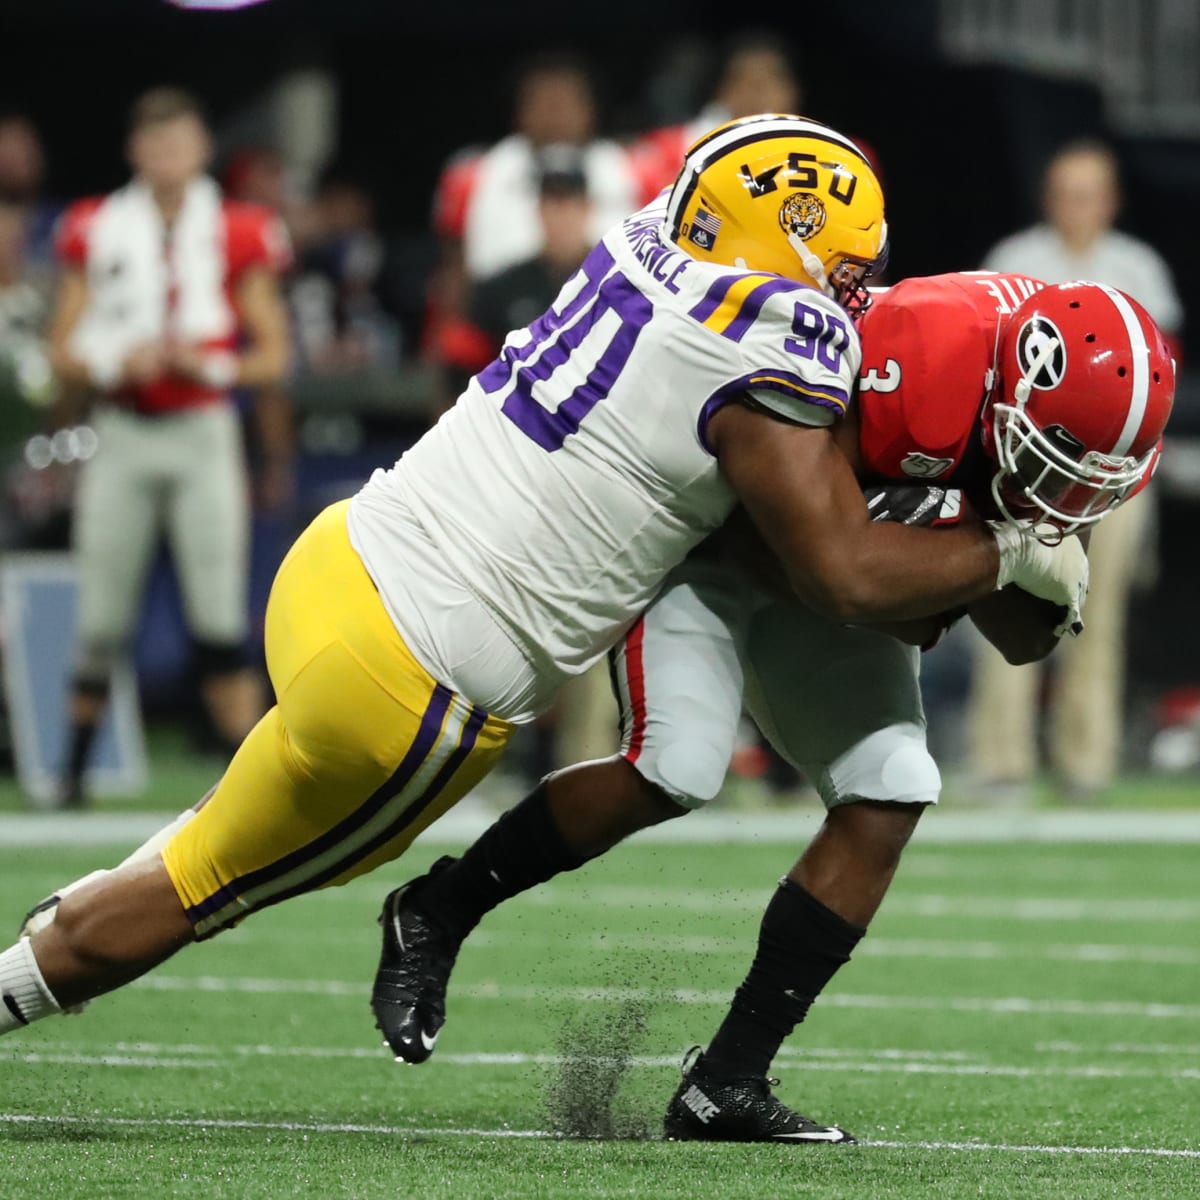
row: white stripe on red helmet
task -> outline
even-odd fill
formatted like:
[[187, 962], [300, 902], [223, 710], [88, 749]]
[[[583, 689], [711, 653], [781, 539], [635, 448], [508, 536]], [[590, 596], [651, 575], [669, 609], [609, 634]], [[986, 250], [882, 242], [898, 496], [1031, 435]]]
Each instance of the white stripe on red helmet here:
[[1109, 453], [1114, 457], [1122, 457], [1128, 454], [1145, 416], [1149, 393], [1149, 368], [1150, 350], [1140, 321], [1126, 297], [1115, 289], [1105, 285], [1098, 285], [1111, 300], [1121, 316], [1126, 328], [1132, 353], [1132, 380], [1130, 404], [1124, 425], [1115, 443]]

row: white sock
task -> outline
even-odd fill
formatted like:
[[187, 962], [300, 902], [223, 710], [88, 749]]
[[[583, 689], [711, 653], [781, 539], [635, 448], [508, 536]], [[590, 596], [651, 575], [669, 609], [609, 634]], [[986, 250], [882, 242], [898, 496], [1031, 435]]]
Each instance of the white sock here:
[[118, 865], [123, 866], [148, 860], [158, 855], [167, 844], [196, 814], [196, 809], [188, 808], [171, 822], [154, 834]]
[[40, 1019], [61, 1012], [60, 1007], [45, 982], [29, 939], [23, 938], [0, 955], [0, 1035], [11, 1032]]

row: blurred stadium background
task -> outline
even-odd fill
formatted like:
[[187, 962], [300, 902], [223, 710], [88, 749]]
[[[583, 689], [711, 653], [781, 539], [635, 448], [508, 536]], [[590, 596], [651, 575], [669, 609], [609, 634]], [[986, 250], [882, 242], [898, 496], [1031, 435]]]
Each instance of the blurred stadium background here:
[[[805, 111], [868, 142], [882, 169], [894, 239], [890, 278], [977, 267], [997, 240], [1038, 220], [1043, 167], [1063, 144], [1096, 137], [1115, 147], [1125, 186], [1119, 225], [1164, 255], [1184, 304], [1179, 395], [1128, 620], [1121, 779], [1079, 806], [1046, 774], [1015, 810], [988, 809], [1014, 796], [975, 787], [965, 749], [971, 646], [955, 637], [926, 661], [931, 730], [951, 783], [943, 811], [926, 818], [864, 950], [780, 1057], [787, 1097], [843, 1121], [873, 1144], [784, 1164], [778, 1148], [579, 1143], [544, 1135], [653, 1134], [684, 1046], [705, 1032], [745, 968], [765, 892], [817, 823], [818, 805], [779, 811], [799, 791], [748, 736], [726, 804], [765, 811], [690, 816], [490, 916], [462, 954], [437, 1061], [402, 1073], [377, 1048], [367, 1012], [379, 895], [446, 846], [460, 846], [549, 759], [608, 750], [605, 708], [579, 699], [560, 728], [529, 732], [481, 812], [466, 804], [433, 829], [400, 868], [280, 907], [68, 1021], [49, 1021], [5, 1043], [0, 1058], [0, 1193], [57, 1196], [696, 1196], [777, 1196], [782, 1186], [830, 1197], [1195, 1197], [1198, 929], [1194, 860], [1200, 809], [1200, 640], [1195, 633], [1200, 474], [1200, 7], [1192, 0], [874, 0], [756, 12], [683, 0], [424, 5], [365, 0], [273, 0], [224, 12], [147, 0], [11, 0], [0, 8], [0, 563], [67, 548], [83, 431], [52, 440], [44, 317], [55, 287], [53, 221], [71, 201], [120, 186], [128, 108], [150, 86], [190, 89], [209, 110], [222, 183], [276, 205], [291, 225], [298, 263], [283, 280], [297, 351], [284, 391], [295, 425], [291, 469], [273, 478], [257, 446], [250, 627], [258, 637], [270, 579], [291, 539], [314, 513], [399, 455], [436, 413], [458, 368], [438, 334], [447, 250], [433, 217], [448, 165], [511, 131], [515, 78], [533, 54], [567, 51], [583, 59], [598, 91], [598, 133], [634, 150], [650, 132], [689, 124], [706, 105], [729, 47], [765, 34], [795, 74]], [[25, 815], [9, 730], [0, 772], [0, 900], [8, 921], [53, 887], [118, 857], [205, 790], [221, 768], [196, 697], [177, 588], [165, 559], [156, 566], [140, 621], [135, 664], [150, 773], [94, 800], [97, 815]], [[25, 682], [61, 717], [70, 654], [52, 605], [26, 593], [35, 636], [3, 612], [5, 668], [24, 650]], [[584, 1104], [562, 1111], [563, 1080]]]
[[[27, 282], [49, 297], [54, 283], [47, 248], [53, 218], [70, 200], [118, 187], [127, 176], [122, 150], [128, 107], [147, 87], [167, 83], [191, 89], [207, 107], [216, 139], [215, 175], [228, 187], [281, 206], [298, 246], [297, 264], [284, 281], [298, 351], [285, 389], [295, 417], [294, 488], [258, 490], [250, 609], [257, 632], [274, 569], [295, 533], [314, 512], [404, 451], [444, 401], [447, 375], [435, 333], [440, 245], [432, 211], [448, 165], [467, 147], [487, 147], [511, 131], [515, 81], [532, 55], [566, 50], [584, 62], [597, 92], [597, 133], [635, 151], [651, 131], [687, 124], [705, 107], [730, 46], [747, 33], [772, 37], [797, 78], [803, 110], [864, 139], [878, 159], [888, 194], [894, 243], [889, 278], [976, 267], [998, 239], [1037, 220], [1043, 167], [1057, 148], [1081, 137], [1100, 137], [1116, 149], [1125, 186], [1119, 227], [1146, 240], [1166, 257], [1187, 314], [1200, 312], [1200, 227], [1200, 11], [1188, 0], [919, 0], [901, 5], [869, 0], [743, 27], [731, 13], [676, 0], [645, 6], [617, 0], [598, 6], [461, 4], [398, 9], [368, 0], [274, 0], [233, 11], [196, 11], [235, 6], [118, 2], [103, 6], [48, 0], [35, 6], [7, 5], [2, 21], [11, 53], [0, 81], [0, 116], [28, 119], [40, 142], [45, 174], [12, 201], [28, 211]], [[1136, 782], [1105, 794], [1108, 803], [1187, 802], [1200, 752], [1200, 640], [1192, 634], [1198, 569], [1192, 548], [1200, 481], [1200, 321], [1181, 329], [1182, 375], [1158, 492], [1156, 537], [1146, 546], [1129, 617], [1123, 763]], [[192, 753], [203, 744], [176, 587], [164, 559], [151, 581], [137, 643], [136, 673], [149, 740], [152, 786], [138, 795], [103, 803], [173, 807], [214, 765]], [[6, 552], [66, 548], [72, 499], [71, 444], [46, 442], [45, 411], [27, 407], [54, 384], [25, 367], [11, 337], [0, 349], [7, 367], [3, 544]], [[930, 724], [952, 777], [964, 758], [963, 709], [971, 654], [954, 642], [929, 663]], [[604, 749], [605, 730], [586, 721], [567, 749]], [[563, 750], [523, 749], [530, 770]], [[6, 809], [23, 803], [18, 787], [0, 786]]]

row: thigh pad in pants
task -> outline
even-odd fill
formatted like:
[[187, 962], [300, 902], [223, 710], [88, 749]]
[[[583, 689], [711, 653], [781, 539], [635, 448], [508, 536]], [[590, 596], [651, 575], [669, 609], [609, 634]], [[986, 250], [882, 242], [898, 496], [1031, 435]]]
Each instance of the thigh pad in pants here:
[[778, 600], [757, 611], [750, 622], [744, 659], [747, 707], [776, 750], [806, 774], [828, 807], [861, 799], [924, 804], [937, 802], [941, 775], [925, 744], [925, 720], [919, 685], [919, 651], [885, 635], [828, 621], [798, 604]]

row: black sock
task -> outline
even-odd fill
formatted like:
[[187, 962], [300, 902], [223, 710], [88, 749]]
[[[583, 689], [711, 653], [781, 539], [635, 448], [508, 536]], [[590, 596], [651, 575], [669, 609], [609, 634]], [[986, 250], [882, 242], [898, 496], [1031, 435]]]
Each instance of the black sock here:
[[768, 905], [761, 924], [757, 952], [749, 972], [735, 994], [732, 1006], [705, 1054], [704, 1066], [719, 1078], [764, 1077], [783, 1040], [804, 1019], [814, 999], [848, 958], [865, 931], [850, 924], [785, 876]]
[[[71, 719], [67, 757], [63, 785], [70, 792], [77, 793], [81, 791], [83, 776], [103, 715], [93, 721]], [[109, 682], [107, 678], [96, 679], [90, 676], [76, 676], [72, 683], [72, 711], [76, 702], [87, 702], [88, 711], [94, 710], [98, 703], [102, 711], [107, 702], [109, 691]]]
[[582, 866], [588, 860], [570, 851], [548, 808], [545, 784], [541, 784], [491, 826], [453, 865], [433, 877], [421, 889], [414, 901], [423, 912], [460, 940], [466, 937], [484, 915], [500, 903], [559, 874]]
[[78, 791], [82, 784], [82, 779], [99, 726], [97, 722], [72, 723], [70, 733], [69, 752], [64, 783], [69, 790]]

